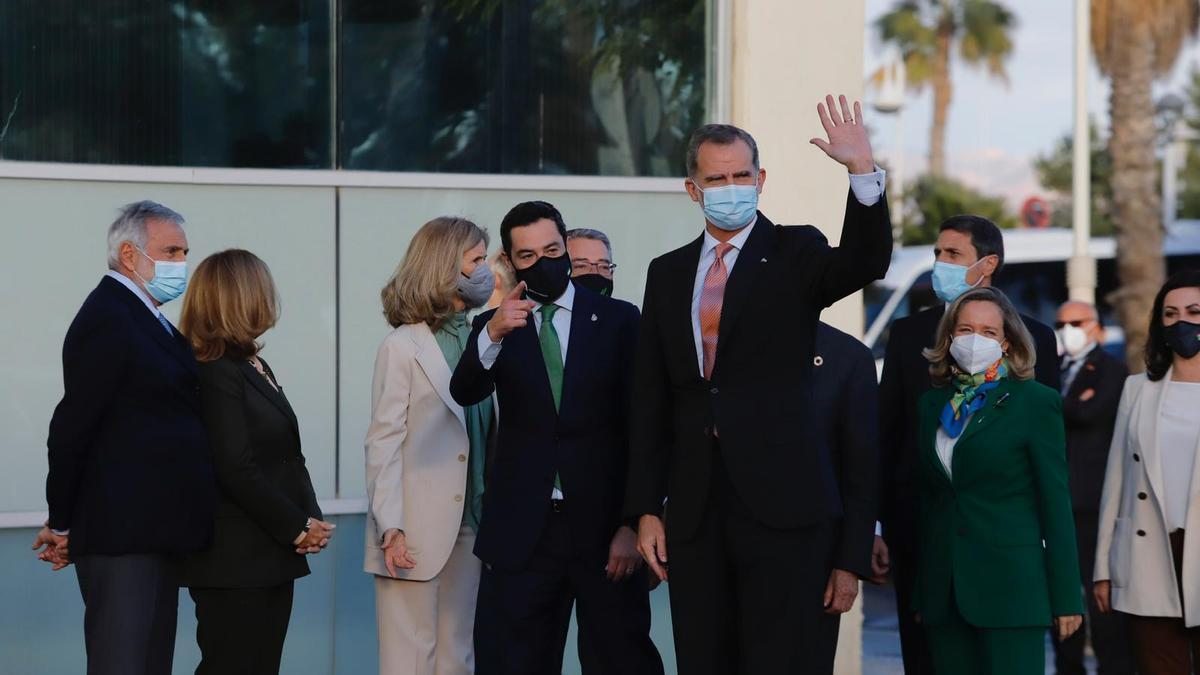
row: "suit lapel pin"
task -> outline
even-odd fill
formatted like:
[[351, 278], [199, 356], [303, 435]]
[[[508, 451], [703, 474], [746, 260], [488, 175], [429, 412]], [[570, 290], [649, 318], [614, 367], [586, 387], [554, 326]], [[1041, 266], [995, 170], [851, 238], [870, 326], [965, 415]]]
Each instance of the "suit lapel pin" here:
[[593, 322], [597, 322], [598, 320], [598, 318], [596, 314], [592, 314], [591, 317], [591, 321]]
[[823, 357], [819, 355], [816, 355], [813, 360], [814, 366], [819, 367], [823, 365]]
[[760, 262], [764, 263], [768, 262], [767, 258], [762, 258]]

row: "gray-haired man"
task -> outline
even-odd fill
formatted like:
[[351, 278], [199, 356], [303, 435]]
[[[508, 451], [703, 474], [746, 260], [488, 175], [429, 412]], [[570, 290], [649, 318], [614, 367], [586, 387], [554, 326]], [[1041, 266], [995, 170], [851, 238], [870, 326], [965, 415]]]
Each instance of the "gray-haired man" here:
[[574, 283], [606, 296], [611, 296], [613, 291], [613, 272], [617, 266], [613, 261], [612, 247], [608, 236], [599, 230], [583, 228], [575, 228], [566, 233], [567, 247], [572, 267], [572, 279]]
[[85, 606], [84, 623], [89, 675], [169, 675], [172, 667], [178, 596], [175, 556], [206, 547], [214, 520], [215, 484], [206, 434], [201, 419], [196, 363], [188, 342], [159, 311], [159, 306], [181, 295], [185, 287], [188, 244], [181, 215], [164, 206], [146, 200], [125, 206], [108, 233], [108, 272], [82, 305], [68, 330], [63, 347], [64, 394], [51, 419], [48, 442], [49, 471], [46, 485], [49, 519], [33, 545], [46, 547], [38, 556], [59, 568], [74, 561]]

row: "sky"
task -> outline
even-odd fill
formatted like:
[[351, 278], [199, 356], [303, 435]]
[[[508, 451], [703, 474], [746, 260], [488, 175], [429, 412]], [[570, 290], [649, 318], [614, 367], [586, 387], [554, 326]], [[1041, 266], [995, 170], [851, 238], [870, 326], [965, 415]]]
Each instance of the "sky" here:
[[[1013, 36], [1014, 49], [1006, 66], [1010, 80], [1007, 86], [984, 72], [956, 61], [952, 70], [953, 91], [946, 140], [948, 174], [988, 194], [1002, 196], [1014, 212], [1027, 197], [1048, 195], [1038, 184], [1032, 161], [1040, 154], [1048, 154], [1060, 137], [1072, 131], [1074, 0], [1002, 0], [1019, 20]], [[905, 183], [923, 172], [928, 163], [929, 136], [932, 118], [932, 94], [928, 88], [918, 94], [910, 91], [897, 123], [896, 116], [870, 111], [874, 150], [885, 162], [896, 156], [898, 135], [903, 141]], [[890, 10], [897, 0], [865, 0], [867, 22], [864, 46], [865, 73], [875, 72], [885, 55], [874, 25], [875, 19]], [[1171, 91], [1181, 93], [1192, 67], [1200, 67], [1200, 47], [1193, 42], [1184, 49], [1171, 74], [1155, 85], [1155, 98]], [[1108, 84], [1092, 63], [1088, 85], [1089, 113], [1102, 129], [1108, 130]], [[872, 97], [868, 86], [867, 101]]]

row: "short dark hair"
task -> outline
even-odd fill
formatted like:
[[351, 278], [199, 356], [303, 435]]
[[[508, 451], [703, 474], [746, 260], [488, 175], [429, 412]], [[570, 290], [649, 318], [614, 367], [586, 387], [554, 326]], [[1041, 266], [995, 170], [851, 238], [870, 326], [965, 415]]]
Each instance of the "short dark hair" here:
[[693, 176], [697, 170], [698, 162], [697, 158], [699, 147], [705, 143], [713, 143], [719, 145], [728, 145], [740, 140], [750, 148], [752, 155], [752, 162], [755, 170], [759, 169], [759, 151], [755, 140], [748, 132], [736, 126], [728, 124], [707, 124], [696, 129], [692, 134], [688, 143], [686, 157], [686, 170], [688, 176]]
[[992, 276], [999, 274], [1004, 264], [1004, 242], [1000, 228], [992, 221], [981, 216], [971, 215], [957, 215], [949, 218], [941, 224], [939, 232], [951, 230], [968, 235], [979, 259], [993, 255], [997, 256], [998, 263]]
[[511, 254], [512, 239], [511, 234], [512, 229], [529, 225], [541, 219], [549, 219], [555, 223], [565, 245], [567, 228], [560, 212], [550, 203], [543, 201], [529, 201], [517, 204], [503, 218], [500, 228], [500, 234], [502, 246], [506, 254]]
[[1176, 273], [1169, 278], [1156, 295], [1151, 313], [1145, 349], [1145, 360], [1147, 376], [1152, 381], [1162, 380], [1173, 363], [1173, 352], [1167, 343], [1162, 318], [1166, 294], [1175, 289], [1193, 287], [1200, 288], [1200, 270], [1185, 270]]

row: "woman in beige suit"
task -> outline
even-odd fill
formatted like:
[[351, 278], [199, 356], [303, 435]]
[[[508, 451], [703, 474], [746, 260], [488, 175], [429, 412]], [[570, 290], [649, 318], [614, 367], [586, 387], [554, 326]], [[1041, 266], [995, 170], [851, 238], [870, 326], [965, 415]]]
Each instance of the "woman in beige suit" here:
[[375, 575], [381, 673], [388, 675], [464, 675], [474, 672], [472, 630], [481, 564], [472, 552], [482, 501], [485, 446], [494, 418], [491, 401], [464, 408], [453, 401], [448, 390], [451, 375], [465, 347], [470, 330], [466, 312], [485, 303], [495, 284], [485, 259], [488, 240], [486, 232], [463, 218], [439, 217], [425, 224], [415, 235], [402, 262], [381, 292], [384, 314], [394, 328], [380, 346], [374, 367], [372, 416], [365, 443], [368, 504], [365, 570]]
[[1102, 495], [1094, 579], [1096, 602], [1102, 611], [1116, 610], [1128, 614], [1132, 639], [1141, 675], [1185, 675], [1200, 667], [1200, 462], [1196, 461], [1200, 438], [1200, 272], [1190, 271], [1174, 275], [1156, 295], [1146, 347], [1146, 372], [1128, 378], [1122, 395]]

